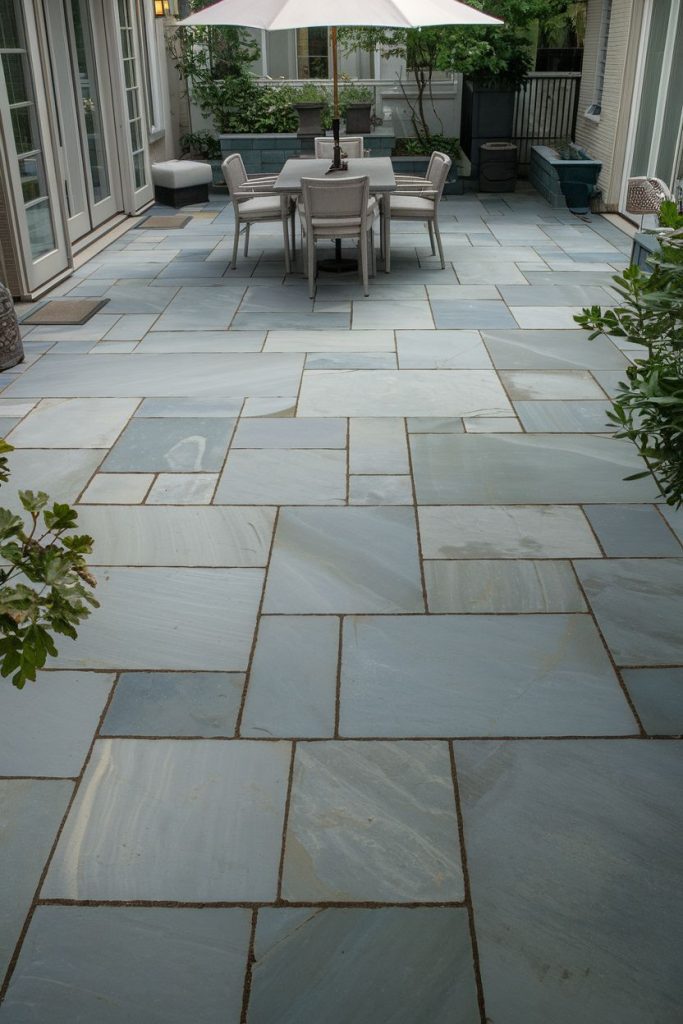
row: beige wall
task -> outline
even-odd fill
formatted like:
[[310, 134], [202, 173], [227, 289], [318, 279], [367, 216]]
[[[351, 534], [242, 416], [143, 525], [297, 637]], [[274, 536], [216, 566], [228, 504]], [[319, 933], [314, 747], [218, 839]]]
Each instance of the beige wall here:
[[606, 209], [617, 209], [623, 174], [624, 155], [630, 115], [637, 50], [642, 12], [642, 0], [613, 0], [609, 34], [601, 116], [598, 121], [587, 118], [585, 112], [594, 100], [596, 68], [603, 0], [588, 0], [587, 22], [581, 86], [575, 140], [594, 158], [602, 161], [603, 168], [599, 181], [603, 194], [603, 204]]

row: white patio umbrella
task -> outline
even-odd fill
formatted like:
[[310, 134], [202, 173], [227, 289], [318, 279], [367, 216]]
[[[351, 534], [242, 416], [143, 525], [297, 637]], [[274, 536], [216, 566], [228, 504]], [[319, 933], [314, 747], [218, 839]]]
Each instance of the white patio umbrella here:
[[340, 168], [337, 26], [373, 26], [399, 28], [415, 28], [444, 25], [500, 25], [501, 21], [455, 0], [220, 0], [213, 5], [195, 13], [180, 22], [181, 25], [229, 25], [256, 28], [271, 31], [331, 25], [333, 70], [333, 101], [334, 167]]

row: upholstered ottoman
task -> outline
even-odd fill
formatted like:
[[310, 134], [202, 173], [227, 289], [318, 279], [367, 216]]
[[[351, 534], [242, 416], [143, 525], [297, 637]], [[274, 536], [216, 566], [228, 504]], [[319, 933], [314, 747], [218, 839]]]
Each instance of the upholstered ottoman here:
[[184, 160], [172, 160], [152, 164], [152, 178], [155, 188], [155, 198], [157, 202], [177, 208], [187, 205], [208, 201], [208, 187], [212, 180], [212, 172], [211, 165], [203, 162]]

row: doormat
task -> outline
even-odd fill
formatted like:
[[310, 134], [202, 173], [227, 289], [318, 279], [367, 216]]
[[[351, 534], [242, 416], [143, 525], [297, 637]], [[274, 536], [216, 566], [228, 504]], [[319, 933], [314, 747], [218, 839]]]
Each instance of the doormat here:
[[22, 320], [22, 324], [41, 325], [68, 325], [79, 326], [84, 324], [109, 302], [108, 298], [101, 299], [83, 298], [49, 300]]
[[152, 215], [138, 225], [139, 228], [150, 229], [165, 229], [163, 230], [184, 228], [193, 218], [187, 215]]

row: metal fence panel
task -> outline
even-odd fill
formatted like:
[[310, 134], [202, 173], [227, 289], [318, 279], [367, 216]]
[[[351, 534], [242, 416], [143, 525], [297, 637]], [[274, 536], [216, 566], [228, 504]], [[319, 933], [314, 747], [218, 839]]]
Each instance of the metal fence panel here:
[[512, 140], [518, 145], [518, 158], [520, 170], [524, 170], [529, 164], [532, 145], [573, 140], [577, 116], [581, 73], [532, 73], [516, 95]]

